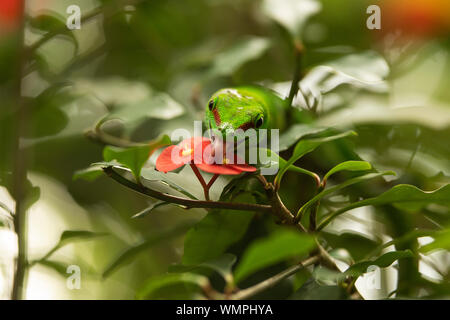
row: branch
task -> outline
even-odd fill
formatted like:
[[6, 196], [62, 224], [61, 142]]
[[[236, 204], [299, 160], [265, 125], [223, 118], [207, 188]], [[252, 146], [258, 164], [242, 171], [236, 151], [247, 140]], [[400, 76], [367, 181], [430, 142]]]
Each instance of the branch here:
[[138, 184], [125, 178], [114, 170], [112, 167], [107, 167], [102, 169], [108, 176], [121, 184], [137, 192], [160, 200], [185, 206], [187, 209], [196, 208], [217, 208], [235, 210], [251, 211], [268, 212], [272, 212], [272, 207], [268, 205], [264, 205], [245, 203], [237, 203], [217, 201], [203, 201], [184, 198], [163, 193]]
[[284, 279], [287, 278], [296, 273], [303, 268], [316, 263], [320, 261], [320, 256], [316, 255], [308, 258], [301, 262], [261, 282], [253, 286], [243, 290], [239, 291], [230, 297], [230, 299], [235, 300], [240, 300], [247, 299], [251, 297], [272, 287]]
[[260, 182], [263, 185], [272, 208], [272, 213], [278, 217], [282, 222], [290, 225], [294, 225], [303, 232], [307, 232], [306, 228], [298, 221], [296, 220], [294, 215], [286, 207], [282, 201], [274, 185], [266, 180], [265, 177], [260, 174], [255, 176]]

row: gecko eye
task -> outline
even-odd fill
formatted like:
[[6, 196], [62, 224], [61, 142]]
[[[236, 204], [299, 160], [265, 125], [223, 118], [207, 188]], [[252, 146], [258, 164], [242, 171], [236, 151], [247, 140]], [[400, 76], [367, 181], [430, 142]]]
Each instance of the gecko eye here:
[[264, 121], [263, 117], [261, 116], [256, 120], [255, 125], [256, 126], [254, 127], [259, 128], [263, 125]]
[[215, 102], [213, 98], [212, 100], [209, 101], [208, 106], [209, 110], [211, 111], [213, 110], [215, 106]]

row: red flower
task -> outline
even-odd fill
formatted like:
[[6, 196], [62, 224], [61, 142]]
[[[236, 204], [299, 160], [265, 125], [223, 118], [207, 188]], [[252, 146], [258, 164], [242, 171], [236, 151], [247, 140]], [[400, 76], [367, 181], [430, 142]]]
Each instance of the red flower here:
[[20, 19], [21, 19], [22, 9], [21, 1], [17, 0], [0, 0], [0, 33], [6, 29], [10, 29], [14, 28], [19, 25]]
[[384, 17], [382, 30], [390, 32], [400, 30], [402, 31], [402, 36], [409, 38], [427, 38], [442, 34], [447, 34], [450, 30], [450, 2], [446, 0], [384, 0], [381, 4]]
[[164, 172], [172, 171], [188, 163], [192, 163], [201, 170], [210, 173], [228, 175], [237, 175], [243, 172], [253, 172], [257, 170], [255, 167], [245, 164], [235, 154], [232, 162], [224, 157], [222, 163], [214, 163], [213, 147], [209, 139], [201, 137], [194, 137], [183, 141], [177, 145], [170, 146], [163, 150], [156, 161], [156, 170]]

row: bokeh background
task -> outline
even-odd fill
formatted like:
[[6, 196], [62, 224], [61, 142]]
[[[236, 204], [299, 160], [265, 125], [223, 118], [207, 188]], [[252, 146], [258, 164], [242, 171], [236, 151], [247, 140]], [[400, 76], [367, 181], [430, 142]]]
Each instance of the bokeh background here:
[[[200, 210], [184, 210], [167, 206], [159, 208], [143, 219], [130, 218], [153, 202], [102, 176], [92, 181], [74, 178], [74, 173], [102, 159], [103, 144], [91, 134], [101, 118], [110, 117], [101, 127], [110, 137], [139, 142], [146, 141], [177, 128], [192, 129], [192, 121], [202, 119], [202, 111], [210, 94], [223, 87], [233, 85], [260, 84], [286, 93], [292, 79], [295, 60], [290, 30], [299, 30], [305, 49], [301, 70], [306, 76], [301, 85], [308, 99], [317, 103], [317, 125], [354, 128], [360, 134], [350, 147], [333, 144], [304, 159], [304, 167], [321, 172], [348, 158], [350, 150], [379, 168], [397, 171], [395, 183], [409, 183], [425, 190], [433, 190], [449, 182], [450, 168], [450, 6], [448, 0], [395, 0], [391, 1], [351, 0], [342, 1], [175, 0], [128, 1], [108, 0], [25, 0], [25, 23], [21, 18], [19, 1], [0, 0], [0, 168], [4, 173], [11, 172], [14, 165], [15, 118], [19, 93], [28, 107], [27, 126], [19, 147], [25, 150], [28, 180], [39, 189], [40, 197], [28, 208], [27, 237], [29, 261], [39, 259], [57, 243], [64, 230], [85, 230], [106, 235], [87, 238], [64, 246], [51, 256], [52, 263], [37, 263], [29, 269], [25, 297], [29, 299], [133, 299], [137, 290], [148, 277], [165, 273], [171, 264], [179, 263], [183, 252], [183, 237], [188, 227], [206, 214]], [[388, 213], [365, 207], [346, 214], [328, 230], [328, 240], [360, 257], [394, 235], [422, 227], [449, 226], [449, 208], [432, 206], [417, 214], [402, 214], [396, 222]], [[0, 298], [9, 299], [11, 294], [14, 260], [17, 254], [17, 238], [7, 217], [0, 228]], [[445, 249], [423, 255], [417, 269], [430, 284], [449, 283], [450, 254]], [[306, 200], [314, 184], [307, 178], [288, 175], [281, 195], [292, 208]], [[398, 264], [383, 270], [382, 290], [359, 290], [365, 299], [385, 298], [396, 289]], [[69, 5], [79, 5], [82, 14], [81, 29], [68, 32], [65, 24]], [[81, 289], [68, 290], [65, 268], [69, 265], [78, 265], [82, 271]], [[381, 8], [381, 30], [368, 30], [366, 7], [377, 3]], [[180, 174], [177, 181], [192, 193], [202, 195], [201, 190], [187, 169]], [[123, 252], [132, 247], [137, 247], [124, 263], [105, 276], [104, 272]], [[357, 197], [359, 191], [366, 195], [384, 190], [380, 183], [365, 189], [358, 187], [341, 196]], [[0, 202], [8, 209], [14, 208], [14, 199], [6, 186], [0, 186]], [[443, 284], [442, 291], [412, 290], [409, 296], [418, 297], [427, 293], [447, 298], [449, 294]], [[287, 298], [286, 289], [282, 284], [264, 298]], [[339, 291], [317, 292], [316, 298], [344, 298]], [[262, 228], [250, 228], [246, 241], [264, 235]], [[212, 193], [217, 196], [227, 179], [221, 178]], [[419, 244], [431, 243], [430, 237], [420, 237]], [[305, 108], [305, 102], [298, 97], [294, 104]], [[245, 246], [245, 242], [233, 248], [238, 252]], [[159, 297], [177, 297], [163, 292]]]

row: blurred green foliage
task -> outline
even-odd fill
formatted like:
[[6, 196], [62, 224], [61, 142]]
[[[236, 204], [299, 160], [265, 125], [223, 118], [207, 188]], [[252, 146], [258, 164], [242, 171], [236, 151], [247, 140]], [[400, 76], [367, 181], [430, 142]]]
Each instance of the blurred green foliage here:
[[[333, 258], [352, 266], [345, 272], [329, 271], [329, 266], [304, 270], [251, 298], [288, 299], [349, 299], [357, 293], [364, 298], [445, 298], [449, 297], [450, 157], [449, 37], [433, 36], [407, 45], [398, 39], [390, 42], [382, 32], [365, 28], [366, 9], [373, 1], [297, 0], [186, 0], [118, 1], [65, 0], [48, 2], [44, 7], [27, 1], [23, 47], [19, 29], [0, 36], [0, 184], [16, 199], [11, 183], [19, 149], [25, 152], [28, 177], [24, 199], [28, 206], [39, 204], [39, 190], [55, 184], [87, 212], [89, 232], [77, 229], [77, 216], [65, 215], [68, 230], [63, 232], [59, 243], [45, 249], [40, 259], [32, 260], [47, 267], [63, 283], [66, 265], [79, 264], [88, 279], [79, 292], [68, 295], [73, 298], [155, 299], [202, 298], [206, 282], [219, 293], [238, 288], [250, 287], [302, 260], [319, 242]], [[280, 196], [289, 210], [300, 215], [302, 224], [310, 226], [308, 210], [317, 209], [318, 232], [311, 236], [290, 231], [267, 213], [215, 209], [207, 212], [158, 203], [123, 187], [102, 174], [102, 168], [113, 164], [125, 176], [154, 189], [194, 199], [202, 197], [202, 189], [188, 169], [166, 175], [153, 171], [155, 155], [147, 162], [148, 154], [170, 142], [165, 135], [177, 128], [192, 130], [192, 120], [201, 120], [209, 96], [221, 87], [254, 84], [264, 85], [287, 96], [295, 65], [294, 47], [300, 40], [305, 48], [301, 67], [303, 78], [293, 107], [313, 110], [310, 122], [293, 125], [281, 135], [280, 172], [275, 180]], [[265, 204], [264, 189], [245, 174], [235, 179], [220, 177], [211, 192], [214, 199]], [[81, 30], [67, 31], [64, 21], [68, 4], [78, 4], [84, 17]], [[361, 276], [373, 265], [381, 267], [382, 289], [367, 289]], [[75, 245], [73, 253], [53, 259], [53, 253], [80, 237], [90, 241], [90, 247]], [[8, 207], [0, 197], [2, 228], [8, 228]], [[329, 180], [318, 191], [313, 172]], [[17, 140], [19, 121], [25, 121], [25, 127]], [[384, 176], [388, 169], [397, 172], [397, 177]], [[344, 281], [346, 276], [353, 276], [350, 283]], [[109, 234], [97, 239], [98, 232]], [[143, 219], [131, 219], [135, 214]]]

